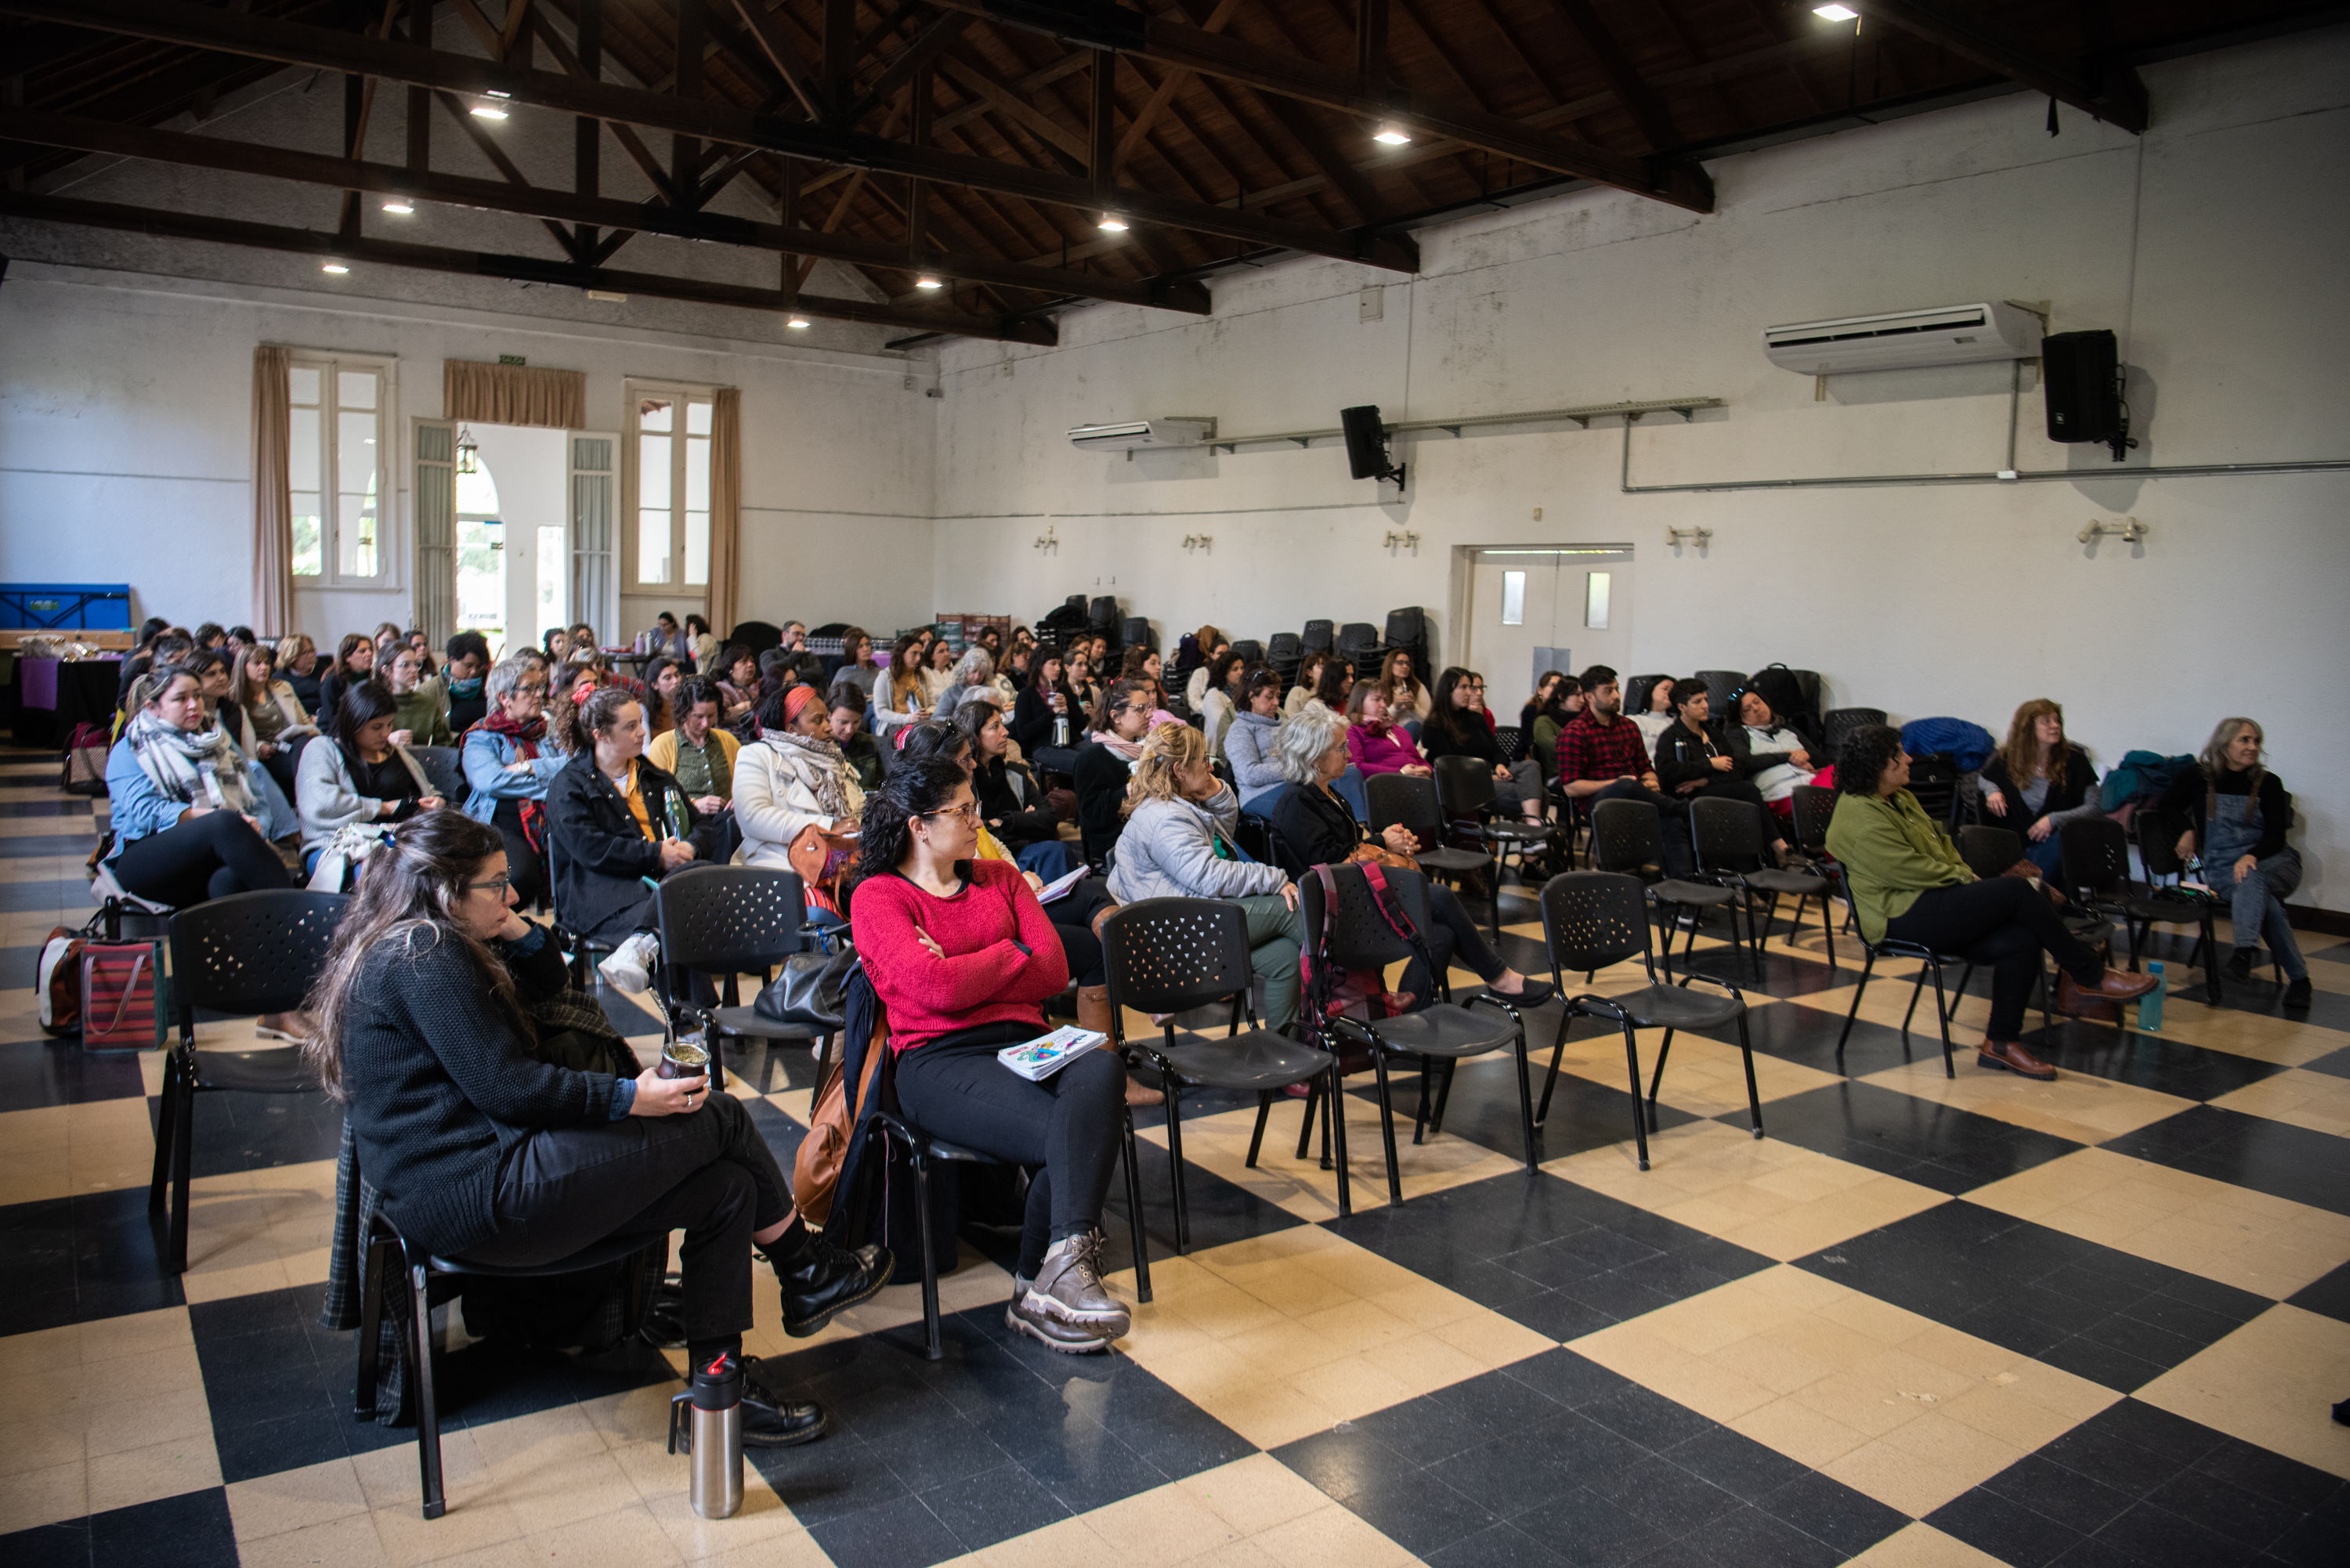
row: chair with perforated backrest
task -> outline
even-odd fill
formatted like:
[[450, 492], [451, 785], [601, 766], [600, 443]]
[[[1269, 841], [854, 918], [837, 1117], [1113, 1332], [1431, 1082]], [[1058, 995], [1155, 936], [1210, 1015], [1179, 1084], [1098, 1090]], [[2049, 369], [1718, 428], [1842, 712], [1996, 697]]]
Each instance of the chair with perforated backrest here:
[[1648, 712], [1650, 694], [1657, 683], [1671, 678], [1662, 672], [1636, 675], [1624, 679], [1621, 684], [1621, 712], [1627, 716]]
[[[1673, 977], [1669, 919], [1683, 913], [1690, 918], [1684, 954], [1694, 950], [1697, 916], [1704, 909], [1720, 908], [1727, 912], [1733, 941], [1738, 940], [1738, 908], [1742, 901], [1734, 889], [1722, 886], [1661, 877], [1665, 850], [1660, 813], [1651, 801], [1617, 799], [1599, 801], [1591, 811], [1591, 840], [1594, 860], [1598, 869], [1629, 875], [1647, 884], [1647, 897], [1667, 931], [1663, 955], [1666, 979]], [[1642, 872], [1652, 865], [1659, 869], [1659, 878], [1651, 882]]]
[[[1716, 1027], [1735, 1018], [1748, 1092], [1752, 1137], [1763, 1135], [1743, 993], [1729, 982], [1709, 975], [1687, 974], [1677, 983], [1658, 981], [1639, 881], [1631, 876], [1604, 871], [1578, 871], [1551, 878], [1541, 893], [1544, 939], [1555, 981], [1565, 995], [1565, 974], [1579, 969], [1588, 973], [1638, 958], [1649, 981], [1646, 988], [1625, 995], [1586, 994], [1570, 999], [1564, 1010], [1535, 1121], [1545, 1122], [1572, 1021], [1579, 1016], [1613, 1022], [1622, 1030], [1626, 1047], [1639, 1169], [1649, 1169], [1647, 1134], [1657, 1127], [1657, 1100], [1674, 1031]], [[1649, 1026], [1666, 1030], [1648, 1090], [1644, 1118], [1636, 1031]], [[1690, 992], [1688, 987], [1698, 979], [1724, 989], [1727, 997]]]
[[1527, 741], [1525, 732], [1516, 725], [1496, 725], [1494, 731], [1496, 742], [1505, 761], [1512, 763], [1525, 760]]
[[[1403, 1202], [1388, 1065], [1389, 1056], [1418, 1058], [1421, 1079], [1413, 1141], [1416, 1146], [1441, 1128], [1442, 1103], [1430, 1096], [1440, 1062], [1446, 1074], [1460, 1060], [1514, 1046], [1527, 1170], [1539, 1171], [1521, 1006], [1537, 1005], [1540, 998], [1512, 999], [1486, 991], [1473, 994], [1466, 1004], [1430, 1001], [1399, 1015], [1365, 1020], [1341, 1014], [1324, 1026], [1334, 1035], [1367, 1044], [1378, 1087], [1390, 1203]], [[1305, 933], [1305, 957], [1320, 980], [1309, 993], [1310, 1008], [1324, 981], [1355, 971], [1383, 973], [1389, 965], [1421, 956], [1441, 979], [1423, 936], [1430, 928], [1422, 874], [1400, 869], [1383, 870], [1393, 909], [1421, 940], [1415, 941], [1389, 922], [1361, 865], [1326, 867], [1335, 899], [1328, 894], [1319, 873], [1299, 883]], [[1309, 1096], [1305, 1129], [1309, 1133], [1317, 1098], [1332, 1091], [1316, 1086]], [[1482, 1003], [1495, 1010], [1491, 1020], [1471, 1010]], [[1330, 1107], [1332, 1118], [1343, 1118], [1342, 1102]]]
[[[2150, 885], [2155, 864], [2148, 860], [2149, 886], [2141, 890], [2131, 877], [2128, 857], [2130, 836], [2119, 822], [2105, 816], [2069, 820], [2058, 829], [2061, 864], [2079, 911], [2109, 929], [2110, 919], [2121, 918], [2130, 937], [2129, 970], [2139, 969], [2142, 931], [2157, 923], [2195, 924], [2209, 931], [2212, 919], [2210, 905], [2199, 906], [2178, 895], [2166, 895]], [[2199, 943], [2197, 951], [2206, 956], [2207, 986], [2217, 988], [2216, 966], [2208, 962], [2210, 947]], [[2157, 856], [2168, 847], [2171, 864], [2176, 862], [2175, 845], [2158, 847]], [[2143, 857], [2145, 836], [2139, 836]]]
[[1252, 668], [1265, 661], [1268, 656], [1264, 645], [1256, 639], [1241, 639], [1232, 644], [1233, 652], [1239, 654], [1244, 665]]
[[314, 1093], [321, 1086], [317, 1073], [303, 1062], [298, 1045], [241, 1052], [197, 1051], [193, 1038], [197, 1008], [243, 1017], [299, 1011], [326, 962], [333, 934], [349, 900], [341, 894], [270, 888], [207, 900], [171, 917], [172, 999], [176, 1010], [179, 1037], [166, 1051], [149, 1207], [151, 1213], [169, 1210], [163, 1267], [170, 1274], [186, 1272], [194, 1098], [200, 1093], [226, 1090], [284, 1095]]
[[1298, 645], [1303, 652], [1328, 652], [1335, 647], [1335, 622], [1327, 619], [1313, 619], [1305, 622], [1298, 639]]
[[[1954, 841], [1960, 857], [1979, 879], [2003, 876], [2024, 857], [2024, 839], [2012, 829], [1977, 824], [1960, 827]], [[1970, 957], [1947, 1002], [1951, 1015], [1967, 991], [1977, 965]], [[2053, 1032], [2043, 974], [2041, 992], [2044, 1028]]]
[[1529, 849], [1548, 846], [1553, 837], [1549, 826], [1497, 815], [1495, 784], [1490, 765], [1480, 758], [1455, 754], [1433, 759], [1433, 783], [1447, 826], [1454, 833], [1471, 837], [1495, 856], [1494, 897], [1498, 918], [1499, 873], [1514, 852], [1523, 878]]
[[[723, 1041], [728, 1038], [791, 1043], [829, 1042], [833, 1032], [817, 1026], [781, 1023], [741, 1003], [738, 976], [755, 972], [767, 980], [790, 956], [808, 951], [807, 940], [820, 929], [807, 924], [804, 884], [796, 872], [743, 867], [698, 865], [679, 870], [662, 880], [652, 898], [661, 952], [655, 976], [657, 992], [671, 1016], [700, 1015], [722, 1085], [724, 1069]], [[717, 1006], [701, 1006], [691, 998], [671, 995], [672, 970], [707, 975], [720, 981]]]
[[[2190, 894], [2183, 887], [2188, 868], [2176, 846], [2185, 828], [2178, 820], [2149, 807], [2141, 807], [2133, 816], [2132, 827], [2151, 899], [2166, 907], [2158, 917], [2147, 917], [2145, 924], [2192, 924], [2199, 927], [2198, 944], [2189, 956], [2190, 967], [2200, 961], [2209, 1003], [2219, 1006], [2224, 997], [2213, 925], [2220, 901], [2211, 897]], [[2138, 948], [2138, 932], [2132, 930], [2133, 968]]]
[[1907, 1047], [1909, 1025], [1926, 981], [1930, 977], [1936, 991], [1936, 1009], [1947, 1077], [1955, 1078], [1953, 1049], [1949, 1024], [1955, 1007], [1955, 996], [1945, 992], [1942, 976], [1945, 965], [1968, 962], [1964, 954], [1941, 951], [1926, 945], [1887, 937], [1872, 944], [1858, 925], [1856, 908], [1848, 877], [1839, 877], [1837, 890], [1853, 909], [1854, 919], [1848, 924], [1864, 945], [1865, 965], [1854, 988], [1853, 1002], [1836, 1044], [1836, 1059], [1841, 1071], [1844, 1052], [1876, 961], [1881, 957], [1917, 960], [1920, 965], [1911, 998], [1900, 1025], [1900, 1037]]
[[1367, 623], [1346, 623], [1337, 628], [1332, 650], [1354, 666], [1358, 678], [1362, 678], [1367, 662], [1375, 659], [1380, 644], [1379, 628]]
[[1305, 652], [1297, 633], [1281, 632], [1273, 635], [1268, 640], [1263, 655], [1263, 661], [1283, 675], [1284, 681], [1293, 680]]
[[[1274, 1097], [1293, 1085], [1324, 1080], [1335, 1090], [1335, 1057], [1267, 1029], [1242, 1029], [1242, 1007], [1253, 983], [1246, 914], [1230, 900], [1159, 897], [1119, 907], [1102, 920], [1101, 932], [1114, 1039], [1123, 1051], [1144, 1057], [1159, 1072], [1164, 1085], [1178, 1253], [1189, 1250], [1190, 1230], [1181, 1127], [1181, 1096], [1188, 1087], [1255, 1093], [1259, 1113], [1245, 1163], [1255, 1168]], [[1195, 1036], [1189, 1043], [1178, 1043], [1176, 1015], [1229, 1002], [1232, 1018], [1225, 1037]], [[1160, 1043], [1127, 1036], [1125, 1020], [1128, 1010], [1166, 1019]], [[1336, 1130], [1339, 1213], [1347, 1217], [1351, 1210], [1342, 1120]]]
[[419, 745], [408, 748], [409, 753], [421, 767], [433, 792], [452, 806], [462, 805], [470, 793], [470, 786], [464, 776], [460, 751], [452, 746]]
[[1713, 716], [1728, 724], [1734, 724], [1739, 721], [1735, 709], [1725, 709], [1726, 699], [1747, 685], [1749, 676], [1743, 672], [1725, 670], [1701, 670], [1694, 672], [1693, 679], [1705, 682], [1711, 698]]
[[1413, 852], [1423, 872], [1441, 878], [1486, 875], [1490, 920], [1495, 938], [1499, 939], [1498, 896], [1499, 869], [1493, 857], [1445, 844], [1444, 817], [1436, 784], [1431, 778], [1378, 773], [1365, 779], [1369, 827], [1374, 834], [1382, 834], [1388, 826], [1400, 825], [1412, 831], [1421, 847]]
[[1700, 876], [1710, 877], [1747, 893], [1766, 893], [1771, 897], [1759, 933], [1751, 905], [1747, 912], [1748, 931], [1759, 982], [1762, 953], [1780, 898], [1791, 894], [1798, 898], [1793, 925], [1800, 931], [1804, 903], [1818, 898], [1829, 966], [1835, 969], [1833, 923], [1829, 909], [1829, 883], [1816, 873], [1780, 869], [1762, 864], [1770, 836], [1763, 807], [1751, 801], [1707, 797], [1691, 803], [1692, 843]]
[[1840, 753], [1845, 742], [1856, 729], [1870, 725], [1884, 725], [1887, 720], [1886, 711], [1871, 708], [1856, 708], [1833, 709], [1822, 715], [1822, 742], [1825, 756], [1831, 763]]

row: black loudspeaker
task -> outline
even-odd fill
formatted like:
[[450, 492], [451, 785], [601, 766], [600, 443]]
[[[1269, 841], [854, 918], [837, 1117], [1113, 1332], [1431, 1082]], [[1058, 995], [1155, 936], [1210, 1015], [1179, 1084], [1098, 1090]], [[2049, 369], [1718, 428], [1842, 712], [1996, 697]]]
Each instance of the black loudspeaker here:
[[2054, 334], [2043, 338], [2043, 375], [2047, 437], [2056, 442], [2113, 441], [2125, 433], [2119, 391], [2117, 340], [2114, 332], [2099, 329]]
[[1391, 462], [1378, 405], [1363, 405], [1340, 410], [1352, 478], [1394, 478], [1400, 489], [1402, 471]]

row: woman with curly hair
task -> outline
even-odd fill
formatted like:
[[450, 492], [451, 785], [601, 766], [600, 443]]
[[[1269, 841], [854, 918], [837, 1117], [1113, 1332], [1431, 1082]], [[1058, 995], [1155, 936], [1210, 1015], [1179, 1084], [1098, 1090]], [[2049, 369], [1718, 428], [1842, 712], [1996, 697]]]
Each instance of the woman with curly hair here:
[[1991, 1007], [1978, 1064], [2045, 1081], [2057, 1075], [2020, 1044], [2024, 1011], [2046, 952], [2060, 967], [2057, 1008], [2075, 1015], [2087, 1002], [2125, 1002], [2151, 991], [2154, 978], [2113, 970], [2065, 927], [2048, 898], [2028, 880], [2012, 876], [1978, 879], [1908, 789], [1910, 763], [1897, 731], [1880, 724], [1857, 728], [1846, 740], [1836, 762], [1836, 799], [1826, 846], [1839, 862], [1864, 938], [1873, 944], [1889, 938], [1965, 956], [1992, 970]]

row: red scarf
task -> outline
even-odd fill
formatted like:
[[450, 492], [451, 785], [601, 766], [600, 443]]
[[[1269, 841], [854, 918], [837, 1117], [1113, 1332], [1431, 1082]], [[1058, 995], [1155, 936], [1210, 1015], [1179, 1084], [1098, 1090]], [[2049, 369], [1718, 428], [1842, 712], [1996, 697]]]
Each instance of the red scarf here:
[[[536, 761], [539, 757], [538, 742], [544, 738], [546, 730], [543, 715], [525, 723], [518, 722], [500, 710], [483, 719], [476, 727], [513, 741], [522, 760]], [[523, 799], [516, 802], [525, 841], [535, 853], [545, 855], [545, 807], [542, 800]]]

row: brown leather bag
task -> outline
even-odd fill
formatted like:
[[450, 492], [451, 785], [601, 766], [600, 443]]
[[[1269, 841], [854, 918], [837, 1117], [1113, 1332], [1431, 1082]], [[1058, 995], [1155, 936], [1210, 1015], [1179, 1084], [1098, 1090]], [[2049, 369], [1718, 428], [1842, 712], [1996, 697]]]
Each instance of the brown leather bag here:
[[821, 1228], [829, 1217], [856, 1120], [856, 1106], [862, 1106], [870, 1093], [887, 1054], [886, 1022], [878, 1018], [865, 1054], [855, 1106], [847, 1097], [841, 1053], [835, 1053], [826, 1065], [815, 1096], [809, 1129], [797, 1149], [793, 1176], [793, 1197], [807, 1225]]

